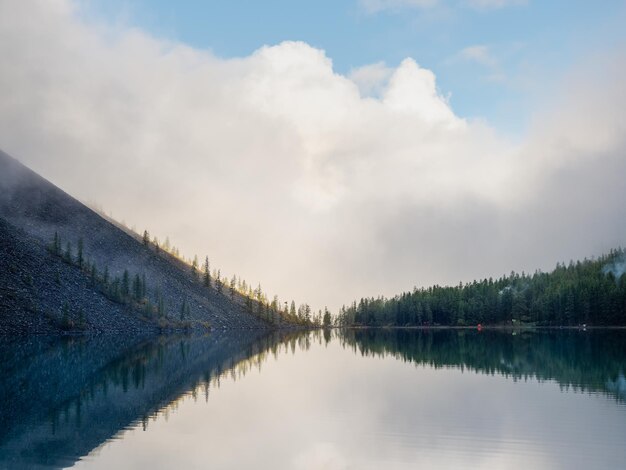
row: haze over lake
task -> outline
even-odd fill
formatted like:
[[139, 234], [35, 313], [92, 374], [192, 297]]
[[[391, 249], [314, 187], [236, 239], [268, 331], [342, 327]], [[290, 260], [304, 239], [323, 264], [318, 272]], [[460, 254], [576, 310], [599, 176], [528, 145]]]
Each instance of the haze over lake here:
[[[17, 406], [13, 409], [3, 408], [3, 431], [0, 440], [0, 466], [8, 468], [57, 468], [76, 464], [76, 468], [255, 468], [261, 461], [264, 468], [518, 468], [523, 469], [619, 468], [626, 457], [623, 439], [626, 434], [625, 331], [544, 331], [529, 332], [457, 330], [338, 330], [320, 332], [262, 335], [251, 341], [231, 334], [159, 339], [95, 366], [99, 349], [88, 340], [54, 343], [29, 340], [18, 360], [3, 360], [1, 397]], [[58, 396], [58, 386], [67, 394]]]

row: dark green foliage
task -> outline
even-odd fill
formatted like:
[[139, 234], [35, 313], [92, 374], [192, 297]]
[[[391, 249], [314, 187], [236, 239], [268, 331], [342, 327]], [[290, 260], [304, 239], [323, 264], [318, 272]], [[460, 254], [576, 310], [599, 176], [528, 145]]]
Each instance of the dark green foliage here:
[[234, 299], [235, 290], [236, 286], [236, 278], [234, 275], [230, 283], [230, 295], [231, 299]]
[[146, 246], [148, 246], [150, 243], [150, 238], [149, 234], [147, 230], [144, 230], [142, 239], [142, 243]]
[[215, 282], [216, 284], [216, 288], [218, 293], [222, 293], [223, 284], [221, 278], [221, 274], [220, 270], [218, 270]]
[[71, 245], [69, 241], [66, 244], [66, 249], [64, 255], [64, 260], [69, 263], [71, 263], [72, 262]]
[[116, 277], [111, 283], [107, 293], [108, 293], [109, 297], [110, 298], [116, 302], [121, 303], [122, 299], [120, 291], [120, 282], [119, 278]]
[[142, 297], [142, 282], [140, 277], [139, 274], [136, 274], [133, 280], [132, 291], [133, 289], [133, 296], [136, 301], [138, 301], [143, 298]]
[[203, 284], [206, 288], [211, 286], [210, 277], [210, 268], [208, 256], [206, 256], [205, 259], [203, 274]]
[[49, 251], [53, 254], [59, 256], [61, 255], [61, 250], [62, 245], [61, 244], [61, 240], [58, 234], [59, 233], [55, 231], [55, 233], [52, 241], [49, 246]]
[[540, 326], [589, 324], [598, 325], [626, 325], [626, 275], [621, 274], [626, 258], [624, 250], [620, 249], [594, 260], [586, 260], [568, 265], [560, 264], [550, 273], [537, 272], [532, 275], [514, 273], [496, 280], [487, 279], [457, 286], [436, 286], [414, 290], [389, 299], [381, 298], [364, 298], [348, 307], [342, 307], [337, 320], [341, 325], [398, 326], [444, 325], [455, 326], [482, 324], [531, 324]]
[[323, 327], [327, 328], [331, 326], [332, 322], [331, 315], [328, 309], [325, 307], [322, 324], [323, 324]]
[[298, 307], [297, 312], [297, 318], [299, 322], [304, 324], [309, 322], [311, 318], [311, 309], [309, 305], [307, 304], [302, 304]]
[[193, 279], [197, 279], [198, 275], [198, 260], [197, 256], [194, 256], [194, 258], [192, 262], [191, 270], [192, 276], [195, 278]]

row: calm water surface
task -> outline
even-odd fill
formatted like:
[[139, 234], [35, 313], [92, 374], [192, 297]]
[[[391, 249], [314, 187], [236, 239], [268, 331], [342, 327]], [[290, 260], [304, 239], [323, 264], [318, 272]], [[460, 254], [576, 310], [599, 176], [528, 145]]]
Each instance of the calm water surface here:
[[370, 330], [247, 337], [241, 333], [215, 334], [205, 337], [164, 338], [130, 346], [119, 340], [33, 340], [0, 344], [0, 468], [58, 468], [72, 466], [89, 469], [138, 468], [276, 468], [295, 469], [468, 468], [519, 469], [626, 468], [626, 331], [543, 331], [528, 333], [460, 331]]

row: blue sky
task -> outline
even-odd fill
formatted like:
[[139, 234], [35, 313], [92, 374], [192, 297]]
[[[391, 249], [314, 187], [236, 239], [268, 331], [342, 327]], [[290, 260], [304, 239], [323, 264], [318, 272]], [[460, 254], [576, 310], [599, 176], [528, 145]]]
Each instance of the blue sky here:
[[452, 107], [459, 116], [485, 119], [501, 132], [515, 135], [523, 133], [535, 108], [560, 85], [564, 75], [597, 55], [619, 48], [626, 38], [626, 3], [622, 0], [585, 1], [481, 0], [368, 0], [348, 0], [289, 1], [285, 0], [251, 1], [242, 0], [218, 1], [182, 0], [175, 2], [160, 0], [94, 0], [91, 5], [93, 13], [110, 21], [138, 26], [156, 36], [177, 40], [198, 48], [207, 48], [223, 58], [246, 56], [263, 45], [273, 45], [285, 40], [300, 40], [325, 51], [332, 60], [336, 71], [345, 74], [355, 67], [382, 61], [395, 68], [404, 57], [413, 57], [420, 65], [435, 71], [441, 93], [449, 96]]

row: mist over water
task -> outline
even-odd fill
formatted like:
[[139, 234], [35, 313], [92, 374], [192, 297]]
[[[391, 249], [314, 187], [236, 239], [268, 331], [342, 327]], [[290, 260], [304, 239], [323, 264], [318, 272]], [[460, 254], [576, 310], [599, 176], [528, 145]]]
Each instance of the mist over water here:
[[248, 336], [238, 333], [216, 334], [200, 337], [161, 338], [130, 348], [104, 341], [32, 339], [10, 346], [19, 353], [11, 356], [2, 350], [0, 468], [59, 468], [75, 464], [79, 468], [253, 468], [260, 462], [270, 468], [539, 468], [618, 468], [626, 455], [622, 439], [626, 435], [625, 332], [619, 330], [514, 332], [462, 330], [339, 330]]

